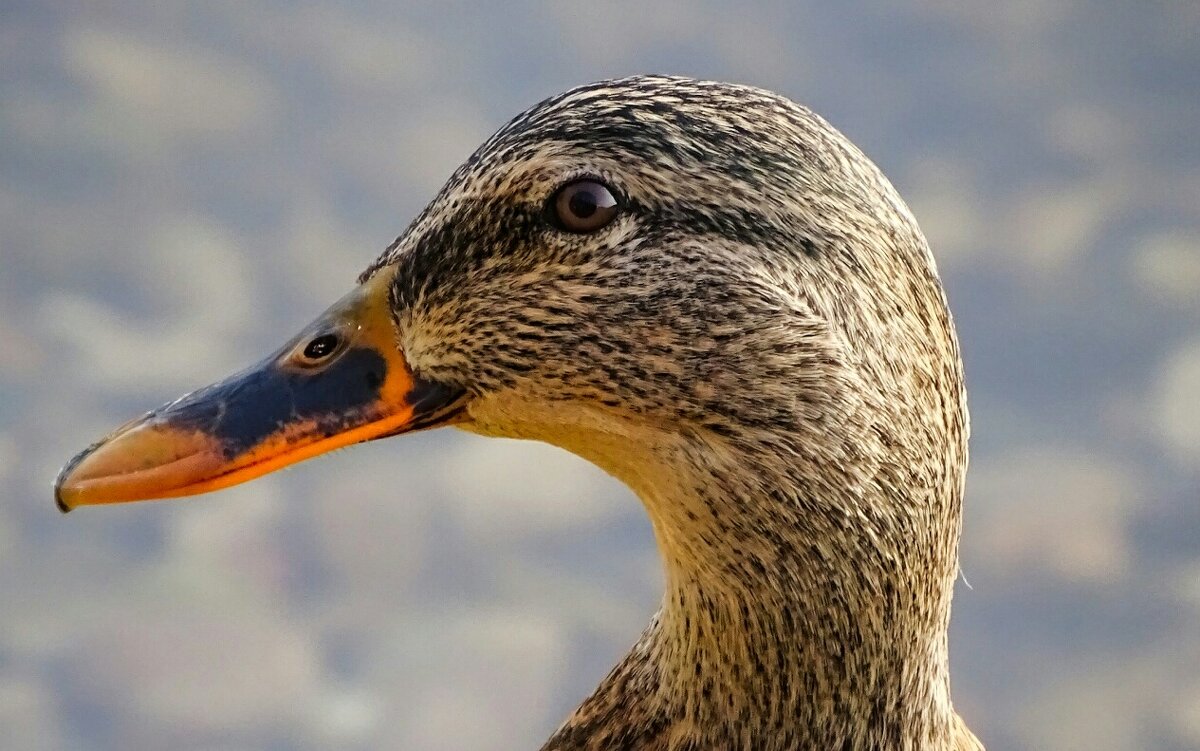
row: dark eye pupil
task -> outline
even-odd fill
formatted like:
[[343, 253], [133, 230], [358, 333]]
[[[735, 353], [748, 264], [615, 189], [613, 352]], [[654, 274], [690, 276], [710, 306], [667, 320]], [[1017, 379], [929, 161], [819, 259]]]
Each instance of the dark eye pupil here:
[[610, 223], [619, 213], [618, 201], [608, 187], [598, 181], [590, 179], [581, 179], [560, 189], [551, 200], [550, 205], [554, 224], [559, 228], [578, 233], [586, 233], [596, 231]]
[[328, 356], [337, 348], [338, 342], [337, 336], [333, 334], [325, 334], [317, 337], [310, 341], [305, 348], [303, 353], [306, 358], [313, 360], [317, 360], [322, 359]]
[[598, 203], [597, 196], [592, 193], [588, 186], [574, 191], [569, 200], [569, 206], [570, 212], [579, 218], [584, 219], [591, 217], [598, 210]]

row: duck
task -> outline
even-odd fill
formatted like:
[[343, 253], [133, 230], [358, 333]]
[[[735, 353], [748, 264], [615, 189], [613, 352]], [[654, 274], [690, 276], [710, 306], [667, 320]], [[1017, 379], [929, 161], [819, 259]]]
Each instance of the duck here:
[[808, 108], [762, 88], [672, 76], [642, 75], [584, 85], [546, 99], [511, 120], [475, 150], [400, 236], [361, 274], [354, 289], [262, 362], [126, 423], [67, 462], [54, 485], [58, 509], [197, 494], [233, 485], [343, 446], [445, 425], [483, 435], [543, 441], [575, 453], [618, 478], [638, 496], [649, 518], [665, 574], [662, 604], [632, 648], [541, 748], [545, 751], [787, 751], [797, 749], [983, 749], [951, 702], [947, 635], [958, 563], [969, 427], [960, 348], [934, 257], [912, 213], [875, 164], [835, 128]]

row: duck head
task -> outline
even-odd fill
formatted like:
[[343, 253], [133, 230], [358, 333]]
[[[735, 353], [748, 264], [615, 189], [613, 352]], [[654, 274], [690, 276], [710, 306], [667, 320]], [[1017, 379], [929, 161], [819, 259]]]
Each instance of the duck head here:
[[[186, 495], [231, 485], [344, 445], [450, 423], [483, 434], [545, 440], [596, 462], [638, 491], [661, 528], [700, 514], [721, 517], [711, 503], [678, 498], [746, 492], [710, 487], [736, 475], [760, 489], [768, 513], [834, 515], [907, 519], [925, 534], [955, 522], [965, 451], [965, 411], [956, 343], [928, 247], [906, 207], [872, 163], [821, 118], [777, 95], [741, 86], [646, 76], [592, 84], [549, 99], [517, 117], [478, 148], [401, 236], [360, 277], [359, 286], [273, 355], [240, 374], [172, 402], [118, 429], [73, 459], [55, 483], [59, 508]], [[900, 510], [878, 507], [880, 490], [901, 489]]]
[[408, 228], [359, 278], [359, 286], [281, 349], [246, 371], [172, 402], [120, 428], [70, 461], [54, 490], [60, 508], [186, 495], [222, 488], [347, 444], [448, 424], [487, 435], [546, 440], [592, 461], [630, 485], [648, 509], [668, 575], [662, 610], [633, 652], [557, 736], [565, 749], [577, 738], [647, 738], [664, 730], [688, 747], [800, 748], [945, 747], [948, 738], [972, 738], [950, 709], [946, 645], [966, 463], [967, 414], [956, 338], [929, 249], [912, 215], [879, 170], [837, 131], [805, 108], [757, 88], [645, 75], [594, 84], [548, 99], [517, 117], [480, 146]]

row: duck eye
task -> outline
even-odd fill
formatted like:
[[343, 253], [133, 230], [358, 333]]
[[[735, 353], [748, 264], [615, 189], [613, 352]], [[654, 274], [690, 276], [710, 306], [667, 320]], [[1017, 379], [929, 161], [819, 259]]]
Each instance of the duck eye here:
[[317, 336], [309, 341], [302, 351], [302, 358], [307, 365], [318, 365], [330, 357], [340, 349], [341, 339], [334, 333], [325, 333]]
[[610, 223], [618, 215], [619, 208], [617, 200], [609, 188], [600, 182], [589, 179], [582, 179], [568, 184], [559, 189], [551, 200], [551, 215], [559, 228], [576, 233], [589, 233], [600, 229]]

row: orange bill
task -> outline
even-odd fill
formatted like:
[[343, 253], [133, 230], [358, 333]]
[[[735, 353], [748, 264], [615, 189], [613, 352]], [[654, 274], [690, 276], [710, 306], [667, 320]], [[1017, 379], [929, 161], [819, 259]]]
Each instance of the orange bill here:
[[78, 506], [186, 496], [234, 485], [339, 447], [458, 420], [463, 412], [463, 391], [415, 378], [398, 345], [389, 307], [390, 274], [384, 270], [342, 299], [278, 352], [245, 371], [183, 397], [121, 427], [69, 461], [55, 482], [56, 503], [64, 513]]

